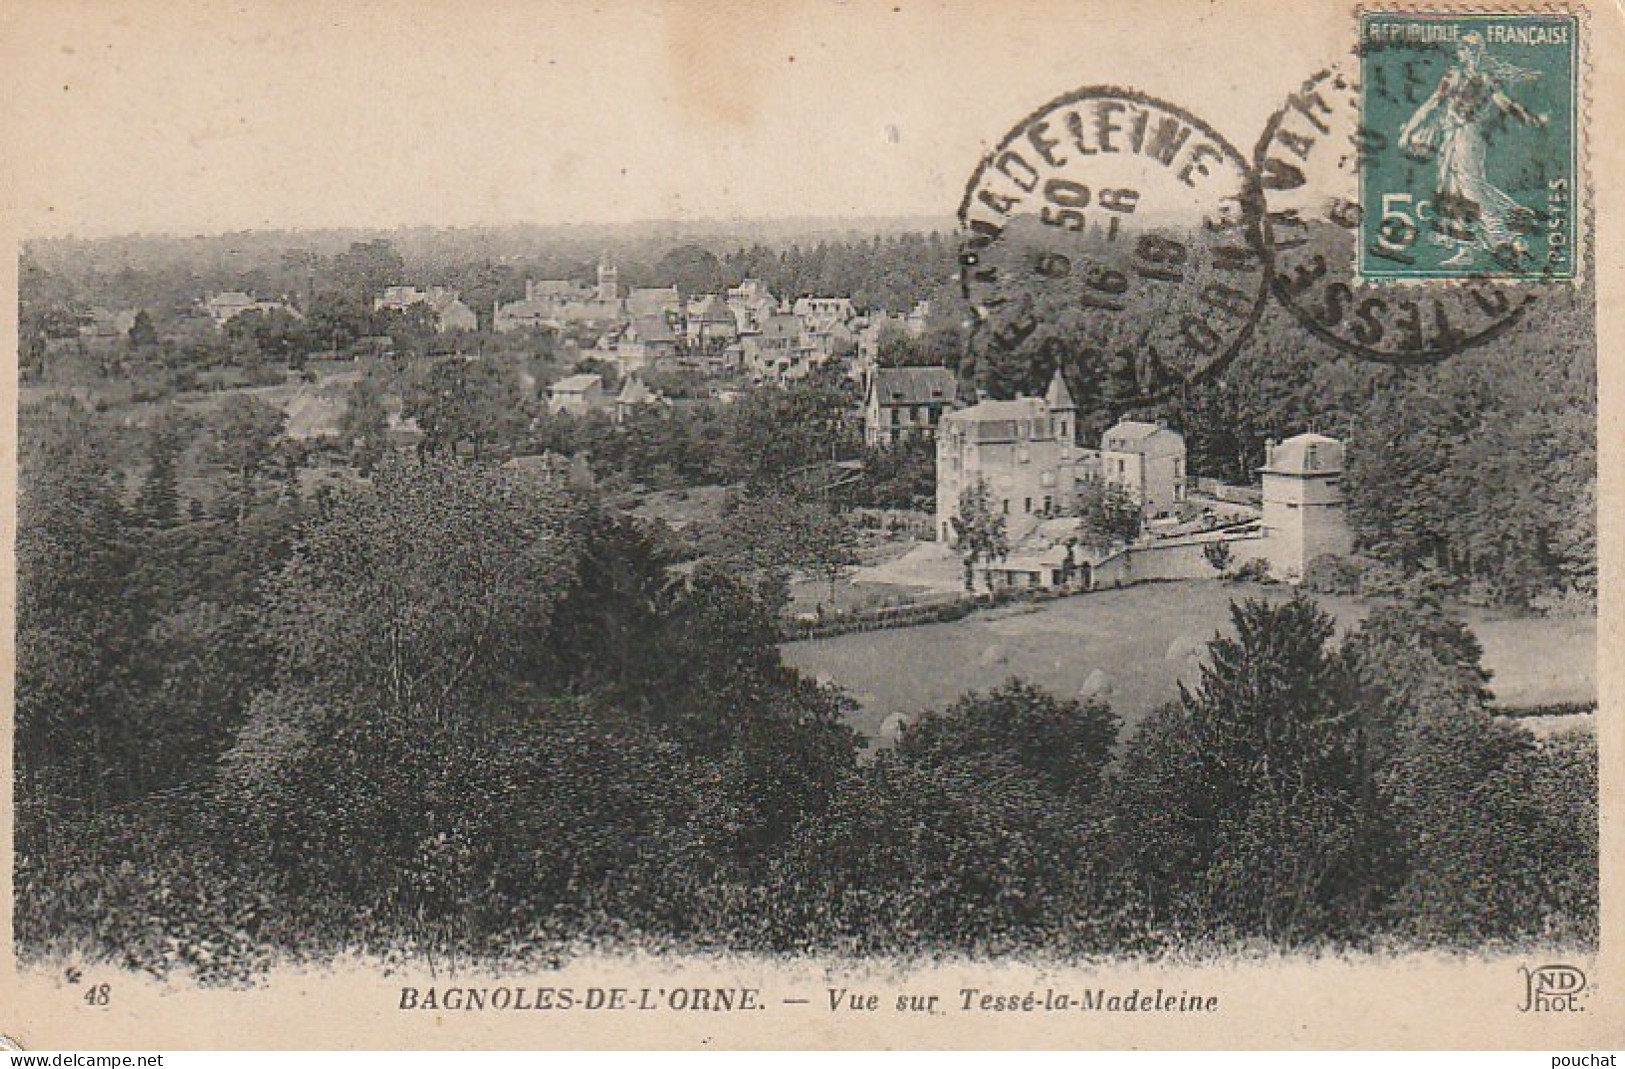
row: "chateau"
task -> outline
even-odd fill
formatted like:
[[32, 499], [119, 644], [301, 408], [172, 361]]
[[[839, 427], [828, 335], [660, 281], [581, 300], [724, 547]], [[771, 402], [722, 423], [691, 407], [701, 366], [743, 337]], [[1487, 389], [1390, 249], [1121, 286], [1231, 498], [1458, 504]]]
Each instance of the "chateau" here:
[[[1202, 578], [1216, 574], [1206, 550], [1222, 542], [1234, 564], [1263, 560], [1272, 576], [1290, 582], [1301, 582], [1311, 562], [1321, 556], [1346, 556], [1354, 547], [1340, 486], [1345, 450], [1338, 440], [1310, 432], [1267, 444], [1259, 509], [1191, 495], [1183, 436], [1160, 422], [1123, 420], [1104, 432], [1099, 450], [1076, 445], [1076, 405], [1058, 372], [1044, 396], [984, 402], [942, 415], [937, 432], [937, 498], [935, 522], [937, 541], [950, 547], [958, 541], [955, 525], [963, 492], [981, 483], [994, 510], [1003, 517], [1010, 554], [978, 566], [994, 583], [1012, 587], [1125, 585], [1152, 579]], [[1149, 532], [1132, 543], [1080, 555], [1076, 513], [1084, 490], [1092, 484], [1117, 486], [1139, 505]]]

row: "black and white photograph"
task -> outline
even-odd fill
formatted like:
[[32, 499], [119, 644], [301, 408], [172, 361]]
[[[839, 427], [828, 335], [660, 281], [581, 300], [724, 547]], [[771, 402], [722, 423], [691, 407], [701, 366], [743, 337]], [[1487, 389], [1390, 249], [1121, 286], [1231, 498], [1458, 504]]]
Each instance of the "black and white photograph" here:
[[353, 1047], [1620, 1047], [1625, 1036], [1605, 901], [1601, 781], [1617, 758], [1618, 601], [1599, 563], [1619, 567], [1619, 127], [1621, 15], [1612, 5], [947, 2], [633, 2], [20, 3], [0, 14], [7, 153], [5, 306], [16, 315], [8, 839], [11, 966], [0, 986], [0, 1034], [26, 1049]]

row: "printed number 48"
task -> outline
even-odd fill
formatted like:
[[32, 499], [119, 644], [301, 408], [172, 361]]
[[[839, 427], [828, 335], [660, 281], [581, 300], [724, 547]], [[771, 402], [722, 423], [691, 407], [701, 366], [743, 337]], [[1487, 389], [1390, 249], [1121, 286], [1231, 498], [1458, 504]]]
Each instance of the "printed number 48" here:
[[100, 1007], [109, 1005], [111, 992], [109, 984], [104, 983], [90, 987], [83, 996], [83, 1000], [87, 1005]]

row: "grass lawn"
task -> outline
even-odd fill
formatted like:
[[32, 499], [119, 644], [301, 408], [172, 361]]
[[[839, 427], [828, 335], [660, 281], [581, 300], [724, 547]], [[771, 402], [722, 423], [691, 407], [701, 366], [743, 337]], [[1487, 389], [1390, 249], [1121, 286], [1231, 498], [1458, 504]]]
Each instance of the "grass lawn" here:
[[[986, 690], [1015, 675], [1070, 697], [1084, 690], [1105, 695], [1130, 731], [1154, 707], [1177, 696], [1177, 681], [1195, 681], [1206, 642], [1229, 625], [1228, 604], [1237, 597], [1288, 598], [1291, 592], [1283, 587], [1229, 586], [1213, 580], [1131, 586], [1034, 606], [1015, 606], [983, 612], [955, 622], [789, 643], [783, 648], [786, 662], [815, 677], [844, 687], [863, 706], [854, 726], [869, 738], [879, 737], [887, 718], [945, 706], [970, 689]], [[1470, 611], [1464, 614], [1483, 644], [1497, 699], [1508, 706], [1595, 699], [1595, 619], [1521, 617]], [[1369, 608], [1359, 599], [1321, 596], [1316, 600], [1337, 619], [1340, 634], [1361, 621]]]

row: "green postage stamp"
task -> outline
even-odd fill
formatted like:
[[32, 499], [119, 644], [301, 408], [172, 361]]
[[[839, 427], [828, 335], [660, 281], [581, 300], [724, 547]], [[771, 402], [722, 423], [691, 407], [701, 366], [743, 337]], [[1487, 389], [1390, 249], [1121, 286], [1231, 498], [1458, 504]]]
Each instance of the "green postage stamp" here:
[[1581, 173], [1578, 159], [1579, 27], [1575, 15], [1554, 13], [1460, 14], [1366, 13], [1361, 16], [1361, 123], [1359, 273], [1364, 280], [1477, 279], [1561, 280], [1576, 276]]

